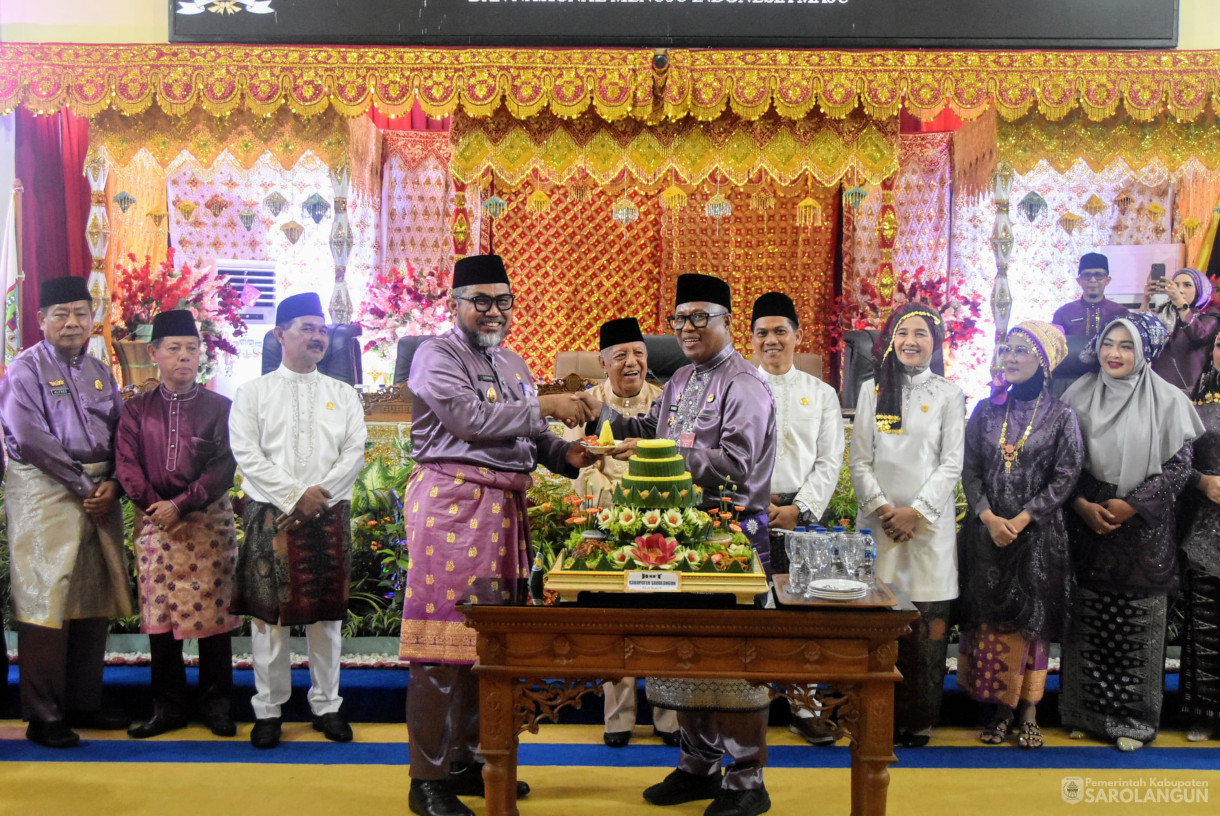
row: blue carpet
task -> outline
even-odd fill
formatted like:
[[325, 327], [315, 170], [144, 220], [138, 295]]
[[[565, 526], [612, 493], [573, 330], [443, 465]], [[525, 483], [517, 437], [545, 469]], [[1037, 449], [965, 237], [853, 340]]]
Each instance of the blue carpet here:
[[[123, 739], [86, 741], [70, 755], [73, 762], [116, 763], [250, 763], [322, 765], [371, 765], [406, 766], [409, 758], [407, 743], [373, 743], [285, 742], [273, 750], [258, 750], [242, 738], [229, 741], [140, 741]], [[999, 750], [987, 747], [928, 747], [920, 749], [896, 749], [900, 768], [1056, 769], [1069, 768], [1097, 770], [1216, 770], [1217, 761], [1213, 751], [1190, 748], [1149, 748], [1128, 754], [1095, 745], [1086, 747], [1047, 747], [1037, 751]], [[625, 750], [596, 745], [532, 743], [519, 746], [520, 766], [603, 767], [667, 767], [676, 762], [678, 749], [657, 745], [638, 745]], [[770, 746], [769, 768], [849, 768], [851, 759], [846, 747]], [[40, 747], [23, 740], [1, 740], [0, 761], [61, 762], [67, 758], [64, 752]]]

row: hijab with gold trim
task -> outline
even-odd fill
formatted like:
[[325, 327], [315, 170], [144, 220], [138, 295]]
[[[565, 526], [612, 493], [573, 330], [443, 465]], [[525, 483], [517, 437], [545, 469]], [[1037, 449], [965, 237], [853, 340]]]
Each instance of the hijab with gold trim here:
[[894, 311], [873, 348], [875, 386], [877, 396], [875, 422], [877, 428], [881, 433], [902, 434], [903, 374], [915, 373], [902, 364], [893, 352], [893, 338], [899, 327], [909, 319], [919, 318], [925, 321], [933, 338], [933, 352], [931, 367], [935, 373], [943, 375], [943, 322], [940, 313], [928, 305], [917, 302], [908, 302]]

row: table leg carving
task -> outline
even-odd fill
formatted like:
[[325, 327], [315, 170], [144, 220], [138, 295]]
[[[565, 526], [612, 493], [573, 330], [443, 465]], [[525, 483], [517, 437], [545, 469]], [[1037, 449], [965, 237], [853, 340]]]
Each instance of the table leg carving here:
[[893, 709], [894, 687], [891, 682], [866, 682], [858, 686], [854, 686], [848, 691], [850, 699], [847, 721], [855, 736], [851, 746], [851, 778], [852, 816], [885, 816], [889, 779], [888, 766], [897, 760], [893, 750]]
[[526, 730], [537, 734], [540, 722], [546, 720], [557, 723], [559, 710], [566, 706], [581, 707], [581, 697], [588, 693], [602, 694], [602, 680], [581, 678], [550, 681], [534, 678], [528, 678], [515, 685], [513, 695], [514, 721], [514, 735]]
[[518, 732], [513, 723], [513, 701], [515, 681], [503, 676], [484, 674], [480, 677], [480, 752], [486, 763], [483, 770], [484, 777], [486, 816], [520, 816], [516, 804], [516, 793]]

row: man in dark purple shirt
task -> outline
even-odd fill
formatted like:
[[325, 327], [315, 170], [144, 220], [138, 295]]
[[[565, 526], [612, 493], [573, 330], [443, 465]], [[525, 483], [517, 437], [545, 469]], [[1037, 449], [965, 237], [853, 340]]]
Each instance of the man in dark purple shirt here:
[[[758, 369], [733, 348], [731, 328], [731, 292], [727, 283], [709, 275], [685, 274], [678, 277], [675, 315], [669, 321], [691, 365], [679, 369], [646, 415], [626, 418], [607, 406], [603, 407], [602, 418], [610, 421], [616, 437], [627, 439], [613, 454], [616, 458], [630, 458], [638, 437], [675, 439], [696, 485], [703, 486], [706, 506], [715, 506], [723, 488], [744, 508], [739, 521], [763, 563], [769, 568], [768, 508], [771, 501], [770, 483], [776, 451], [775, 407], [771, 391]], [[649, 702], [677, 710], [682, 749], [677, 769], [644, 792], [645, 799], [655, 805], [669, 806], [702, 799], [715, 799], [705, 812], [709, 816], [756, 816], [770, 809], [770, 799], [762, 781], [767, 759], [766, 732], [768, 696], [744, 681], [721, 682], [715, 692], [717, 707], [705, 703], [710, 681], [701, 681], [703, 692], [695, 691], [687, 681], [648, 680]], [[722, 776], [721, 765], [725, 755], [733, 760]]]
[[1082, 336], [1090, 340], [1113, 320], [1126, 315], [1129, 309], [1105, 297], [1105, 290], [1110, 280], [1108, 258], [1100, 253], [1087, 253], [1080, 258], [1077, 281], [1082, 291], [1081, 298], [1064, 305], [1053, 314], [1052, 322], [1062, 327], [1067, 337]]
[[132, 614], [118, 485], [114, 478], [114, 437], [122, 403], [109, 366], [83, 352], [92, 333], [92, 299], [83, 277], [44, 280], [40, 288], [38, 320], [45, 339], [17, 356], [0, 383], [0, 414], [9, 461], [5, 500], [9, 539], [13, 597], [18, 625], [22, 714], [29, 722], [27, 738], [50, 747], [73, 747], [80, 742], [72, 727], [122, 729], [129, 719], [100, 711], [107, 617]]

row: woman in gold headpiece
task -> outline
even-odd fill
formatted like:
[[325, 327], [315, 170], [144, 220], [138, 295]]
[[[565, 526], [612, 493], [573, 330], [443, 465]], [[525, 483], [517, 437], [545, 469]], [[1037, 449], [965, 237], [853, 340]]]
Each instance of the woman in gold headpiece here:
[[[1084, 445], [1075, 411], [1051, 396], [1051, 373], [1067, 354], [1066, 337], [1056, 325], [1029, 320], [1012, 329], [998, 351], [1007, 390], [979, 403], [967, 425], [963, 485], [969, 507], [959, 540], [959, 563], [963, 619], [957, 685], [991, 710], [979, 739], [986, 744], [1000, 745], [1015, 730], [1021, 748], [1041, 748], [1044, 740], [1036, 721], [1036, 707], [1044, 694], [1050, 642], [1060, 638], [1071, 576], [1068, 541], [1063, 506], [1072, 494], [1083, 467]], [[1014, 726], [1014, 713], [1019, 711], [1019, 725]]]

